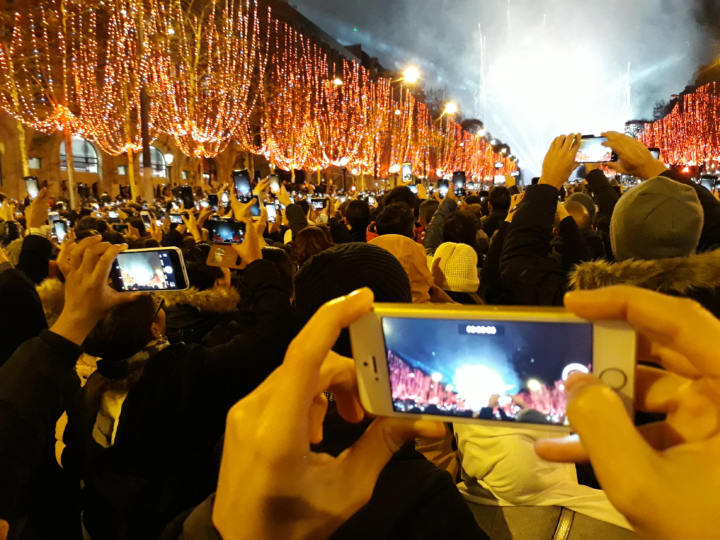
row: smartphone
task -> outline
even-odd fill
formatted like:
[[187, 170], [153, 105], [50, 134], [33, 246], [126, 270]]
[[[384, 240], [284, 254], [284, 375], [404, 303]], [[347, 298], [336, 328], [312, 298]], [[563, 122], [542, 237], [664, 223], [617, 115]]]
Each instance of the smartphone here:
[[661, 152], [660, 149], [656, 148], [651, 148], [647, 149], [649, 150], [654, 159], [660, 160], [660, 156]]
[[206, 263], [208, 266], [219, 267], [223, 267], [235, 269], [241, 269], [242, 260], [231, 246], [219, 244], [215, 244], [211, 249]]
[[227, 205], [229, 202], [229, 196], [227, 192], [223, 192], [221, 198], [223, 204]]
[[403, 183], [405, 183], [409, 182], [413, 179], [412, 170], [412, 164], [408, 162], [409, 163], [403, 163], [402, 166], [402, 177]]
[[156, 248], [137, 250], [130, 250], [119, 254], [113, 263], [110, 275], [113, 288], [118, 291], [160, 291], [169, 290], [174, 291], [187, 289], [189, 283], [182, 253], [180, 248]]
[[609, 147], [601, 146], [608, 140], [603, 137], [587, 136], [583, 136], [579, 148], [576, 159], [576, 163], [597, 163], [614, 162], [618, 161], [617, 155]]
[[457, 422], [569, 431], [563, 382], [574, 372], [594, 373], [618, 393], [628, 409], [632, 411], [636, 354], [636, 333], [625, 321], [607, 321], [592, 323], [556, 308], [509, 308], [493, 307], [417, 306], [402, 304], [375, 304], [373, 311], [349, 327], [359, 386], [359, 393], [363, 406], [370, 414]]
[[67, 223], [63, 220], [56, 220], [53, 224], [53, 229], [54, 233], [57, 238], [59, 243], [63, 242], [67, 233]]
[[200, 206], [203, 208], [205, 208], [209, 207], [209, 202], [204, 200], [200, 202]]
[[219, 244], [239, 244], [243, 242], [246, 230], [246, 224], [241, 222], [227, 221], [207, 221], [205, 224], [210, 236], [210, 241]]
[[156, 224], [157, 226], [162, 228], [164, 224], [162, 220], [156, 220]]
[[171, 224], [183, 224], [184, 222], [182, 218], [182, 213], [178, 213], [174, 212], [170, 214], [170, 220]]
[[277, 218], [277, 209], [275, 204], [268, 204], [266, 206], [268, 217], [268, 221], [274, 224]]
[[39, 192], [39, 182], [37, 176], [28, 176], [24, 178], [27, 192], [30, 199], [33, 200], [38, 196]]
[[418, 189], [416, 185], [411, 185], [409, 187], [412, 193], [416, 194], [417, 196], [418, 190]]
[[237, 200], [242, 203], [248, 203], [253, 197], [249, 173], [245, 168], [244, 170], [234, 171], [232, 175], [234, 182]]
[[113, 224], [112, 227], [115, 232], [119, 233], [124, 235], [128, 233], [129, 229], [129, 225], [127, 224]]
[[701, 185], [708, 189], [708, 190], [713, 191], [717, 184], [718, 177], [711, 175], [702, 175], [700, 181]]
[[210, 207], [216, 212], [217, 212], [219, 203], [218, 195], [217, 194], [211, 195], [208, 195], [208, 202]]
[[116, 211], [109, 211], [108, 213], [108, 217], [110, 218], [117, 219], [119, 215], [118, 214]]
[[313, 209], [318, 210], [322, 210], [326, 207], [328, 203], [328, 199], [326, 198], [311, 198], [311, 202]]
[[448, 195], [449, 188], [449, 184], [448, 180], [438, 180], [437, 185], [437, 190], [440, 194], [441, 198], [443, 198]]
[[279, 179], [278, 175], [274, 174], [269, 176], [270, 183], [270, 187], [273, 192], [277, 192], [280, 190], [280, 186]]
[[149, 231], [151, 228], [151, 217], [148, 211], [141, 211], [140, 216], [144, 224], [145, 228]]
[[452, 181], [455, 187], [455, 193], [458, 195], [465, 195], [466, 191], [466, 173], [463, 171], [458, 171], [453, 173], [453, 179]]
[[60, 217], [59, 212], [49, 212], [48, 215], [48, 224], [52, 226], [52, 224], [56, 221], [60, 219]]
[[102, 217], [103, 217], [101, 212], [97, 212], [93, 213], [93, 216], [98, 219], [102, 219]]

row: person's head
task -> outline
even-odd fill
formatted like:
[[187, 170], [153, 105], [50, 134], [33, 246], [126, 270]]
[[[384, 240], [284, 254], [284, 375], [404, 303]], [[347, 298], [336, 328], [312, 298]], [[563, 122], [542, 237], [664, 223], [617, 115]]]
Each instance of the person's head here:
[[333, 247], [333, 243], [329, 241], [324, 231], [317, 227], [307, 227], [301, 231], [293, 241], [292, 256], [292, 260], [298, 267], [302, 267], [309, 259], [321, 252]]
[[414, 217], [412, 211], [407, 205], [399, 203], [387, 205], [376, 219], [375, 224], [378, 235], [390, 235], [390, 234], [403, 236], [414, 239]]
[[306, 198], [302, 198], [297, 204], [300, 206], [303, 212], [303, 215], [307, 216], [309, 212], [310, 208], [310, 206]]
[[464, 202], [468, 205], [479, 204], [481, 203], [481, 199], [482, 198], [477, 195], [469, 195], [464, 198]]
[[220, 268], [207, 265], [207, 261], [209, 254], [210, 246], [206, 244], [188, 246], [183, 249], [183, 256], [190, 286], [194, 287], [200, 290], [204, 290], [213, 289], [217, 281], [224, 282], [224, 274]]
[[[441, 272], [444, 281], [442, 286], [444, 290], [453, 292], [476, 293], [479, 287], [479, 279], [477, 273], [478, 256], [475, 250], [467, 245], [448, 242], [437, 248], [433, 262], [433, 272]], [[436, 283], [440, 280], [436, 277]]]
[[488, 198], [489, 212], [497, 211], [510, 211], [511, 195], [508, 188], [503, 186], [495, 186], [490, 190]]
[[568, 201], [563, 205], [568, 213], [573, 219], [582, 233], [585, 234], [591, 232], [593, 227], [591, 217], [586, 207], [578, 201]]
[[443, 242], [450, 242], [458, 244], [464, 244], [475, 249], [477, 241], [476, 235], [478, 227], [478, 221], [476, 217], [473, 213], [464, 211], [458, 211], [447, 218], [443, 224], [442, 231]]
[[279, 272], [283, 286], [291, 300], [294, 296], [294, 280], [296, 269], [286, 249], [275, 247], [267, 246], [262, 249], [263, 260], [271, 261], [275, 265]]
[[74, 230], [76, 235], [83, 231], [89, 230], [93, 230], [97, 231], [99, 226], [99, 220], [91, 216], [87, 215], [80, 218], [75, 225]]
[[409, 208], [414, 211], [417, 199], [416, 195], [412, 192], [408, 186], [397, 186], [389, 193], [384, 198], [383, 203], [386, 207], [393, 204], [404, 203]]
[[592, 223], [596, 222], [595, 221], [596, 213], [596, 209], [595, 204], [592, 198], [588, 195], [581, 192], [577, 192], [567, 198], [567, 202], [577, 202], [583, 205], [587, 209]]
[[658, 177], [645, 182], [631, 190], [620, 198], [612, 216], [610, 232], [613, 253], [616, 259], [620, 261], [630, 259], [653, 260], [689, 256], [696, 250], [702, 231], [704, 219], [704, 213], [695, 190], [691, 187], [664, 177]]
[[519, 186], [515, 185], [508, 188], [508, 191], [512, 198], [513, 195], [518, 195], [520, 192]]
[[432, 199], [425, 199], [421, 204], [419, 208], [419, 220], [421, 225], [426, 229], [428, 228], [431, 221], [440, 204], [438, 200]]
[[354, 200], [348, 204], [345, 216], [346, 223], [350, 226], [351, 229], [366, 229], [370, 222], [370, 207], [366, 201]]
[[97, 324], [86, 339], [83, 345], [87, 353], [111, 362], [129, 359], [139, 352], [149, 343], [166, 334], [166, 316], [164, 310], [160, 308], [160, 300], [152, 295], [143, 295], [133, 301], [117, 306], [103, 319]]

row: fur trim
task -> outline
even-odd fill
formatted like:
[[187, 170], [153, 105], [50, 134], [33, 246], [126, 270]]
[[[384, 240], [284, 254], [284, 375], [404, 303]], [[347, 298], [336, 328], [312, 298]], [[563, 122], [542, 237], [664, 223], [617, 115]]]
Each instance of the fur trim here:
[[683, 295], [694, 289], [720, 289], [720, 250], [688, 256], [687, 257], [656, 260], [629, 260], [613, 263], [602, 261], [587, 262], [577, 267], [570, 275], [570, 285], [572, 289], [595, 289], [618, 285], [630, 285], [666, 293], [677, 293]]
[[240, 293], [234, 288], [220, 288], [201, 291], [194, 287], [192, 287], [184, 291], [155, 293], [159, 297], [164, 298], [167, 307], [178, 305], [190, 305], [202, 312], [221, 313], [225, 313], [235, 310], [240, 300]]
[[48, 327], [52, 327], [59, 317], [64, 307], [64, 284], [58, 278], [45, 279], [40, 285], [39, 284], [36, 288], [41, 300], [43, 308], [47, 321]]

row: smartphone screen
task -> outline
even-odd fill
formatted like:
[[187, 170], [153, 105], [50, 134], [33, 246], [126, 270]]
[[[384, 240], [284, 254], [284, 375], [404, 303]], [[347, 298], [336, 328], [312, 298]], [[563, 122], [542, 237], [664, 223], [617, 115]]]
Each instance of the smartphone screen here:
[[237, 199], [239, 202], [246, 203], [252, 199], [252, 191], [249, 174], [247, 170], [240, 170], [233, 173], [233, 177]]
[[656, 148], [649, 148], [649, 150], [654, 159], [660, 160], [660, 156], [661, 152], [660, 149]]
[[601, 145], [607, 141], [607, 139], [603, 137], [583, 137], [578, 152], [576, 159], [576, 163], [601, 163], [614, 161], [613, 150]]
[[29, 197], [32, 201], [38, 196], [39, 192], [39, 187], [38, 178], [33, 176], [28, 176], [30, 177], [25, 177], [26, 189]]
[[226, 244], [239, 244], [243, 242], [245, 234], [246, 228], [245, 224], [240, 222], [224, 221], [207, 221], [205, 225], [209, 232], [210, 240], [215, 243]]
[[55, 220], [53, 226], [55, 235], [60, 243], [62, 243], [67, 233], [67, 225], [65, 221], [61, 220]]
[[455, 187], [461, 189], [465, 188], [466, 182], [466, 173], [462, 171], [458, 171], [460, 172], [455, 172], [453, 175], [453, 183]]
[[180, 213], [170, 213], [170, 220], [172, 224], [183, 224], [184, 222], [182, 218], [182, 214]]
[[325, 198], [311, 198], [311, 203], [314, 209], [317, 210], [323, 210], [327, 205], [327, 201], [329, 201]]
[[398, 412], [567, 426], [564, 382], [572, 372], [592, 372], [594, 326], [590, 323], [524, 322], [402, 318], [384, 317], [382, 323], [394, 412]]
[[117, 219], [118, 217], [118, 213], [114, 211], [109, 211], [108, 213], [108, 217], [110, 218]]
[[439, 180], [438, 182], [437, 189], [443, 199], [448, 194], [449, 188], [449, 182], [446, 180]]
[[218, 195], [214, 195], [210, 194], [212, 195], [208, 195], [208, 202], [210, 207], [217, 213], [219, 201], [218, 199]]
[[279, 177], [276, 175], [270, 175], [269, 177], [270, 183], [270, 187], [273, 192], [276, 192], [280, 190]]
[[113, 263], [111, 278], [115, 289], [121, 291], [145, 291], [182, 290], [187, 288], [187, 278], [183, 259], [180, 250], [176, 248], [162, 248], [155, 250], [127, 251], [119, 254]]
[[180, 198], [183, 204], [185, 209], [188, 210], [193, 209], [195, 205], [192, 189], [190, 186], [182, 186], [180, 189]]
[[402, 178], [404, 183], [406, 183], [412, 180], [412, 167], [411, 163], [403, 163], [402, 168]]
[[124, 235], [125, 234], [127, 234], [129, 230], [129, 226], [126, 224], [113, 224], [113, 227], [112, 225], [114, 231]]
[[49, 212], [48, 215], [48, 223], [51, 225], [56, 221], [60, 219], [59, 212]]
[[701, 185], [711, 191], [716, 188], [715, 187], [717, 182], [717, 177], [708, 175], [709, 176], [702, 176], [701, 179]]
[[272, 223], [275, 223], [277, 216], [277, 209], [275, 205], [276, 204], [268, 204], [266, 207], [268, 215], [268, 221]]
[[418, 193], [418, 189], [417, 186], [409, 186], [412, 193], [416, 194]]

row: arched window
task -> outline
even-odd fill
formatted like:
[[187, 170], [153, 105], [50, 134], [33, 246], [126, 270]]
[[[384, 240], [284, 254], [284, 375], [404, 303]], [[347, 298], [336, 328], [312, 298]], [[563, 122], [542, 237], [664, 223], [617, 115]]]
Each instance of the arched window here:
[[[153, 173], [153, 177], [167, 178], [167, 166], [163, 152], [155, 146], [150, 146], [151, 162], [151, 166]], [[143, 165], [144, 167], [144, 160]]]
[[[99, 163], [98, 156], [92, 144], [80, 138], [72, 137], [72, 152], [74, 163], [74, 172], [93, 173], [98, 173], [98, 165]], [[67, 159], [65, 142], [63, 141], [60, 146], [60, 169], [67, 172]]]
[[210, 158], [204, 158], [203, 161], [203, 177], [205, 182], [211, 183], [217, 181], [217, 169], [216, 164], [214, 159]]

